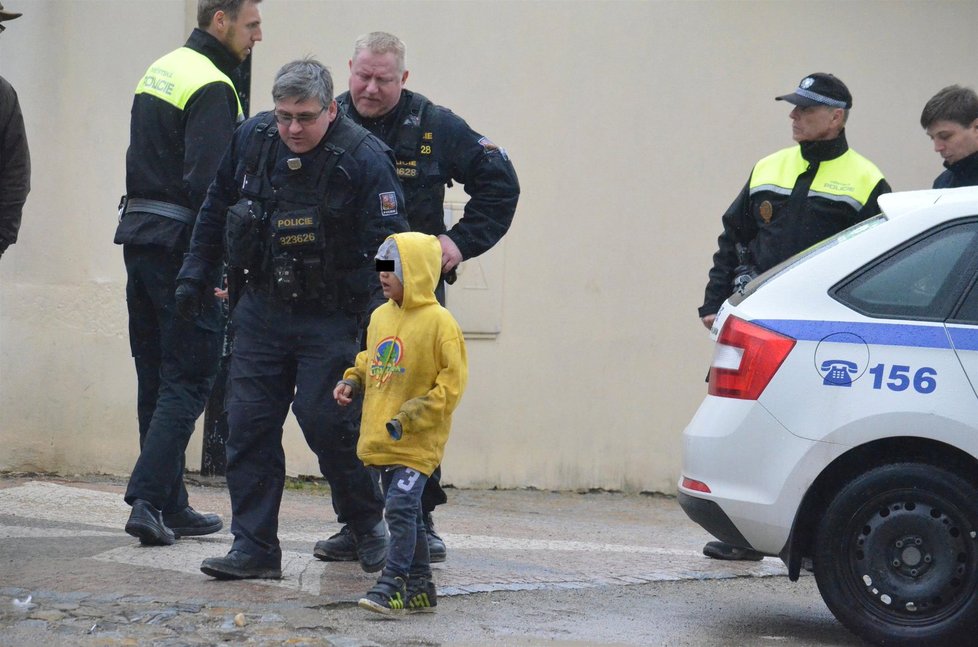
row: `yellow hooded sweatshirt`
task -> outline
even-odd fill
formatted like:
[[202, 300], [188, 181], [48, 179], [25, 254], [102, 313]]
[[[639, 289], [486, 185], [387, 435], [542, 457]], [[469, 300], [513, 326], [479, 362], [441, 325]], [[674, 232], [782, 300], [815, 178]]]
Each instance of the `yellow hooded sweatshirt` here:
[[[372, 313], [367, 333], [367, 350], [359, 352], [354, 367], [345, 370], [344, 379], [355, 383], [364, 394], [362, 417], [357, 453], [365, 465], [402, 465], [428, 475], [441, 463], [451, 426], [451, 416], [459, 401], [467, 381], [467, 356], [462, 332], [451, 313], [437, 302], [434, 291], [441, 270], [441, 247], [436, 237], [418, 232], [393, 234], [399, 255], [404, 290], [401, 305], [390, 299]], [[394, 440], [386, 431], [386, 423], [395, 418], [401, 423], [403, 433], [400, 440]]]

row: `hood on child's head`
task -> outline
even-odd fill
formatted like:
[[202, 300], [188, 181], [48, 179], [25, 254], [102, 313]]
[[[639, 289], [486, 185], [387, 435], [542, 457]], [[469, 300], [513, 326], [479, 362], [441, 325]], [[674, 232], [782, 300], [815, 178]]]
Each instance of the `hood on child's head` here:
[[404, 232], [389, 236], [380, 247], [376, 259], [394, 261], [394, 273], [403, 284], [404, 294], [401, 305], [405, 309], [436, 302], [434, 291], [441, 274], [441, 246], [437, 237], [419, 232]]

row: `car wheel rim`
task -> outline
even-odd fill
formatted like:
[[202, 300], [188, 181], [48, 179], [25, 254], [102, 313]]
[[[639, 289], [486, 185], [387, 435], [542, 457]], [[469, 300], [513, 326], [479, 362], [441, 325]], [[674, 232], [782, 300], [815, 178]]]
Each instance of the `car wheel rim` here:
[[931, 624], [956, 613], [967, 601], [975, 588], [978, 570], [978, 552], [975, 547], [976, 529], [961, 510], [941, 497], [907, 492], [890, 492], [869, 501], [854, 515], [846, 535], [849, 576], [848, 580], [860, 602], [868, 612], [884, 622], [909, 626]]

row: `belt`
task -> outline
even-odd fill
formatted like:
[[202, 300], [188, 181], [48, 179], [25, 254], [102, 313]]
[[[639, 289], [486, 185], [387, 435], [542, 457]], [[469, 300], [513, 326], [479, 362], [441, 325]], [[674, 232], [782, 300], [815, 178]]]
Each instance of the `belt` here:
[[149, 213], [162, 216], [176, 220], [192, 226], [196, 218], [196, 212], [189, 208], [166, 202], [148, 199], [134, 198], [129, 198], [126, 202], [124, 213], [137, 212]]

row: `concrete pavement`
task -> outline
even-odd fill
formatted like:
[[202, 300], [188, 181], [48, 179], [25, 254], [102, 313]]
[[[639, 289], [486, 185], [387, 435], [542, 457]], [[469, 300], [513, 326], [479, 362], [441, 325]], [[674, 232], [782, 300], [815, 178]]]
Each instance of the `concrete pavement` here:
[[[130, 509], [123, 501], [124, 481], [101, 478], [79, 480], [0, 477], [0, 645], [21, 644], [19, 637], [42, 637], [50, 643], [61, 635], [70, 644], [139, 644], [147, 643], [206, 644], [235, 635], [237, 640], [284, 641], [334, 645], [375, 644], [351, 636], [323, 635], [323, 608], [351, 606], [372, 584], [376, 575], [363, 573], [355, 563], [322, 563], [310, 555], [314, 543], [338, 530], [325, 487], [312, 485], [285, 491], [278, 533], [284, 546], [282, 581], [218, 582], [198, 572], [202, 558], [223, 555], [232, 543], [227, 528], [209, 537], [182, 539], [170, 547], [144, 547], [122, 531]], [[759, 562], [720, 562], [702, 557], [701, 548], [709, 536], [685, 516], [672, 497], [597, 493], [449, 490], [450, 503], [435, 510], [435, 522], [448, 547], [448, 561], [433, 566], [439, 594], [462, 608], [467, 595], [508, 591], [582, 589], [643, 584], [649, 582], [782, 575], [786, 572], [779, 560], [769, 558]], [[229, 496], [219, 480], [189, 486], [191, 504], [199, 510], [219, 513], [229, 525]]]

